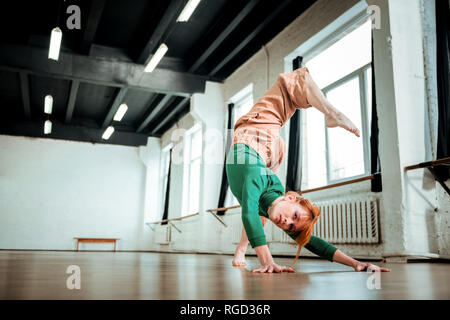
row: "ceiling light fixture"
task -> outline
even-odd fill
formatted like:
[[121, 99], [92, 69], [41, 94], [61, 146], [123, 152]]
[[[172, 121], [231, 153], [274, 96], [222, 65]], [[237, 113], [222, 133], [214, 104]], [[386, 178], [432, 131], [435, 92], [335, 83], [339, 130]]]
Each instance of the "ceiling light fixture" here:
[[110, 126], [105, 130], [105, 131], [102, 136], [102, 139], [107, 140], [109, 139], [114, 131], [114, 127]]
[[156, 52], [152, 57], [148, 63], [144, 70], [144, 72], [152, 72], [165, 54], [168, 50], [168, 48], [166, 44], [162, 43], [159, 47]]
[[189, 0], [185, 6], [177, 19], [177, 22], [187, 22], [192, 14], [194, 12], [200, 1], [201, 0]]
[[124, 103], [120, 105], [117, 111], [114, 116], [113, 120], [116, 121], [121, 121], [123, 117], [127, 111], [128, 110], [128, 106]]
[[49, 114], [53, 113], [52, 112], [53, 102], [53, 97], [51, 95], [47, 95], [45, 98], [44, 109], [44, 113]]
[[48, 58], [50, 59], [57, 60], [59, 59], [59, 55], [62, 38], [62, 33], [61, 28], [57, 27], [52, 30], [51, 34], [49, 51]]

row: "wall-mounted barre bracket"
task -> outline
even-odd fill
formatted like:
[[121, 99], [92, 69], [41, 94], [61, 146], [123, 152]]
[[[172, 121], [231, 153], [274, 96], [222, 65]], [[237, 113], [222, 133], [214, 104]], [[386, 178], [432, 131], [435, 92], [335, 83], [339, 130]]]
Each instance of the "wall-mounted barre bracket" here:
[[212, 211], [211, 213], [223, 226], [228, 227], [226, 223], [214, 213]]
[[171, 222], [169, 220], [168, 224], [175, 228], [179, 233], [182, 233], [182, 231], [178, 228]]
[[450, 166], [450, 157], [446, 157], [448, 158], [444, 158], [432, 161], [425, 162], [418, 164], [405, 167], [405, 172], [407, 171], [425, 168], [429, 170], [435, 179], [442, 187], [447, 193], [449, 196], [450, 194], [450, 190], [449, 188], [436, 172], [436, 170], [435, 170], [437, 166], [446, 166], [446, 167]]
[[436, 172], [434, 167], [432, 166], [433, 167], [428, 167], [428, 169], [434, 177], [439, 183], [442, 187], [447, 193], [450, 197], [450, 190], [448, 186], [446, 185], [444, 181], [440, 179], [440, 178]]

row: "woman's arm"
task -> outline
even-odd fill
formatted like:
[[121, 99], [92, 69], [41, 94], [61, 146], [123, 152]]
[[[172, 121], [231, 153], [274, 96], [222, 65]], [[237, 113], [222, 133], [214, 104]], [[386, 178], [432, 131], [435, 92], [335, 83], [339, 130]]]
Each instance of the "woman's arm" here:
[[330, 244], [326, 241], [320, 238], [315, 236], [311, 236], [311, 239], [305, 247], [312, 252], [323, 258], [333, 262], [335, 262], [352, 267], [358, 272], [363, 271], [368, 269], [372, 271], [389, 272], [390, 270], [386, 268], [382, 268], [372, 264], [368, 263], [364, 263], [356, 260], [348, 256], [334, 246]]
[[253, 272], [263, 273], [294, 272], [296, 271], [291, 268], [277, 265], [274, 261], [267, 244], [262, 223], [259, 214], [259, 199], [263, 188], [264, 182], [259, 174], [258, 167], [252, 176], [249, 173], [249, 178], [243, 183], [242, 202], [242, 221], [249, 241], [251, 245], [255, 250], [261, 264], [261, 268], [253, 270]]
[[332, 262], [333, 261], [333, 257], [337, 249], [337, 248], [326, 241], [316, 236], [312, 235], [309, 241], [305, 246], [305, 248], [322, 258]]
[[349, 266], [353, 268], [358, 272], [368, 270], [368, 271], [377, 272], [390, 272], [390, 269], [379, 267], [375, 265], [368, 263], [364, 263], [356, 260], [348, 256], [338, 249], [333, 256], [333, 261], [341, 264]]

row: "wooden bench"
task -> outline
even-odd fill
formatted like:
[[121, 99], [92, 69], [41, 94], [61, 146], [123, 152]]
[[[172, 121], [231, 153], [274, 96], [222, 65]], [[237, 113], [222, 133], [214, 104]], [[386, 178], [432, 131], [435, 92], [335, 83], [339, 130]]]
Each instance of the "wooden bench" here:
[[79, 243], [82, 242], [89, 242], [102, 243], [109, 242], [114, 243], [114, 253], [116, 250], [116, 241], [121, 239], [119, 238], [88, 238], [74, 237], [76, 238], [73, 238], [77, 240], [77, 244], [76, 251], [79, 251]]

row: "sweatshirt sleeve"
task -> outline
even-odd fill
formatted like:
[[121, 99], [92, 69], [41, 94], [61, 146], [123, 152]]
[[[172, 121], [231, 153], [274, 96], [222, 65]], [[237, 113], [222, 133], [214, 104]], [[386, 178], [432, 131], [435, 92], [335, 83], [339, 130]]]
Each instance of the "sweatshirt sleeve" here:
[[293, 71], [288, 73], [281, 74], [278, 79], [281, 91], [288, 97], [291, 102], [293, 106], [297, 109], [306, 108], [310, 107], [310, 106], [307, 100], [306, 85], [309, 78], [309, 70], [305, 67]]
[[259, 199], [261, 195], [262, 191], [262, 186], [263, 182], [261, 177], [259, 175], [259, 179], [250, 179], [244, 182], [242, 194], [242, 220], [247, 236], [252, 248], [267, 244], [262, 223], [259, 214]]
[[[331, 261], [333, 261], [333, 257], [335, 252], [337, 248], [326, 241], [316, 236], [312, 235], [309, 242], [305, 245], [305, 248], [322, 258]], [[284, 230], [294, 241], [299, 236], [301, 232], [292, 233], [288, 232], [290, 231]]]
[[320, 238], [313, 235], [312, 235], [309, 242], [304, 247], [313, 253], [323, 258], [332, 262], [333, 260], [334, 253], [336, 252], [337, 248], [326, 241]]

